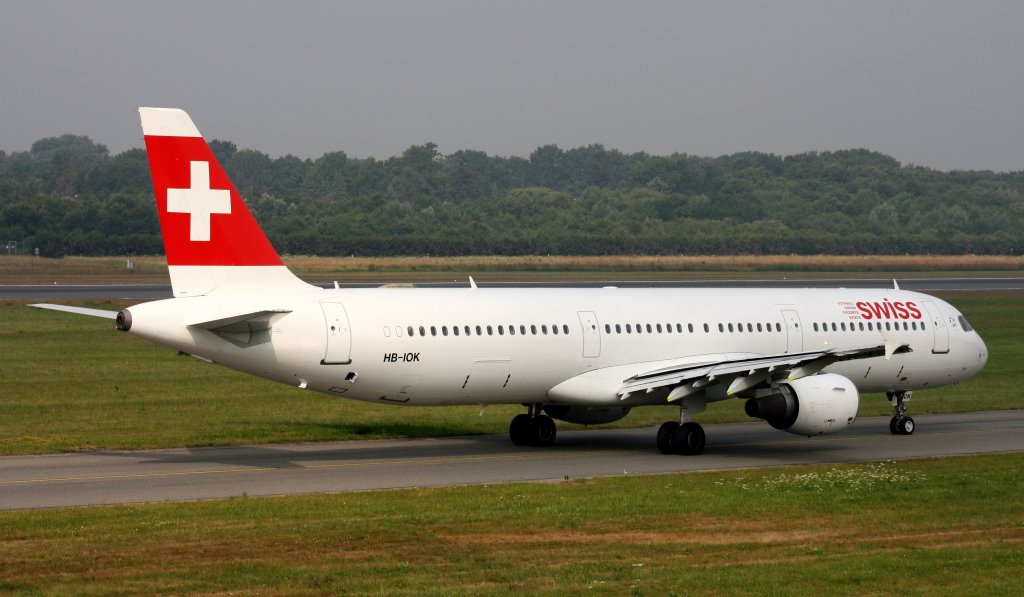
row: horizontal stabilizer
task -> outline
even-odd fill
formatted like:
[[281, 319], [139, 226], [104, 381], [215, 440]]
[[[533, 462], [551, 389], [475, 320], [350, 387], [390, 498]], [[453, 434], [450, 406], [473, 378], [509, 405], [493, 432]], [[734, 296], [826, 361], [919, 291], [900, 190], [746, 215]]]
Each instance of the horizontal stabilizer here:
[[29, 307], [39, 308], [66, 312], [96, 317], [111, 319], [116, 319], [118, 312], [96, 309], [80, 307], [52, 304], [30, 304]]
[[220, 333], [246, 333], [256, 331], [264, 331], [270, 329], [273, 317], [289, 313], [292, 311], [280, 309], [276, 310], [263, 310], [217, 319], [191, 323], [189, 327], [204, 329]]

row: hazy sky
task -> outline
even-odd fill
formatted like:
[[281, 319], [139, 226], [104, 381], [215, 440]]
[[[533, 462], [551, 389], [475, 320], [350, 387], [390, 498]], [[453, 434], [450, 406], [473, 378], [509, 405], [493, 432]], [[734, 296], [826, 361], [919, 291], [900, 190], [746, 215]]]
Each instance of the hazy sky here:
[[0, 150], [26, 150], [38, 138], [66, 133], [84, 134], [118, 152], [142, 145], [136, 106], [184, 107], [204, 134], [270, 153], [315, 157], [336, 148], [356, 157], [396, 155], [411, 145], [434, 141], [443, 153], [475, 148], [491, 154], [527, 156], [540, 145], [554, 143], [564, 148], [595, 143], [622, 150], [715, 156], [747, 149], [780, 154], [862, 147], [887, 153], [901, 161], [943, 169], [1024, 170], [1024, 2], [856, 1], [671, 2], [529, 1], [180, 1], [12, 1], [0, 5]]

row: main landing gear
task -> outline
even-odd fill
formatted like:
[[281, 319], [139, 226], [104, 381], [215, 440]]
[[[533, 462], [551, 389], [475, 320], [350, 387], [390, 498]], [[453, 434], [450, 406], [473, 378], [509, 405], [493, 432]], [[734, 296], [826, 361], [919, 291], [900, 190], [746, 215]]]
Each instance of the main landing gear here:
[[661, 424], [657, 436], [657, 445], [660, 452], [666, 454], [697, 455], [703, 452], [706, 441], [705, 433], [701, 425], [692, 421], [683, 423], [672, 421]]
[[701, 425], [691, 420], [693, 416], [705, 410], [707, 401], [701, 396], [686, 396], [679, 403], [680, 410], [678, 422], [672, 421], [662, 424], [657, 435], [657, 446], [660, 452], [664, 454], [695, 455], [701, 454], [705, 448], [706, 440], [705, 433]]
[[890, 432], [895, 435], [910, 435], [914, 432], [915, 426], [914, 420], [909, 416], [906, 415], [906, 407], [905, 403], [911, 399], [912, 391], [903, 391], [901, 392], [886, 392], [887, 397], [894, 407], [894, 415], [890, 422]]
[[530, 414], [521, 414], [514, 417], [510, 424], [509, 435], [512, 442], [518, 446], [528, 446], [545, 447], [553, 445], [556, 435], [557, 429], [553, 419], [549, 416], [540, 414], [540, 404], [529, 404]]

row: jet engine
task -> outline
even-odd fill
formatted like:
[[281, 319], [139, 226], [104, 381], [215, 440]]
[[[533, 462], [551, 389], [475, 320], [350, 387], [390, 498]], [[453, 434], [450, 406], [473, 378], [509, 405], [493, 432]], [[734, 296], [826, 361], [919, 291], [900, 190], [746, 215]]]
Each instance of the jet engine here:
[[622, 419], [630, 412], [630, 407], [610, 407], [588, 406], [556, 404], [545, 405], [543, 410], [553, 418], [571, 423], [589, 425], [610, 423]]
[[772, 427], [795, 434], [807, 436], [836, 433], [848, 427], [856, 418], [859, 406], [859, 393], [851, 380], [836, 374], [819, 374], [787, 382], [779, 386], [777, 393], [762, 397], [749, 399], [744, 406], [748, 416], [766, 420]]

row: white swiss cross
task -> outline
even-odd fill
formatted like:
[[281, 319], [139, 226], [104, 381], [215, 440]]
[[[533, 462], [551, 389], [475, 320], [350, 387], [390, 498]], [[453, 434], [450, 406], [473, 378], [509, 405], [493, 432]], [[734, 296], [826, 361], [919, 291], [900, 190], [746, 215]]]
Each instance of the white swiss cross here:
[[201, 161], [190, 161], [191, 177], [190, 181], [191, 189], [167, 189], [167, 212], [190, 214], [190, 241], [210, 241], [210, 224], [211, 214], [231, 214], [231, 199], [229, 190], [210, 188], [209, 162]]

